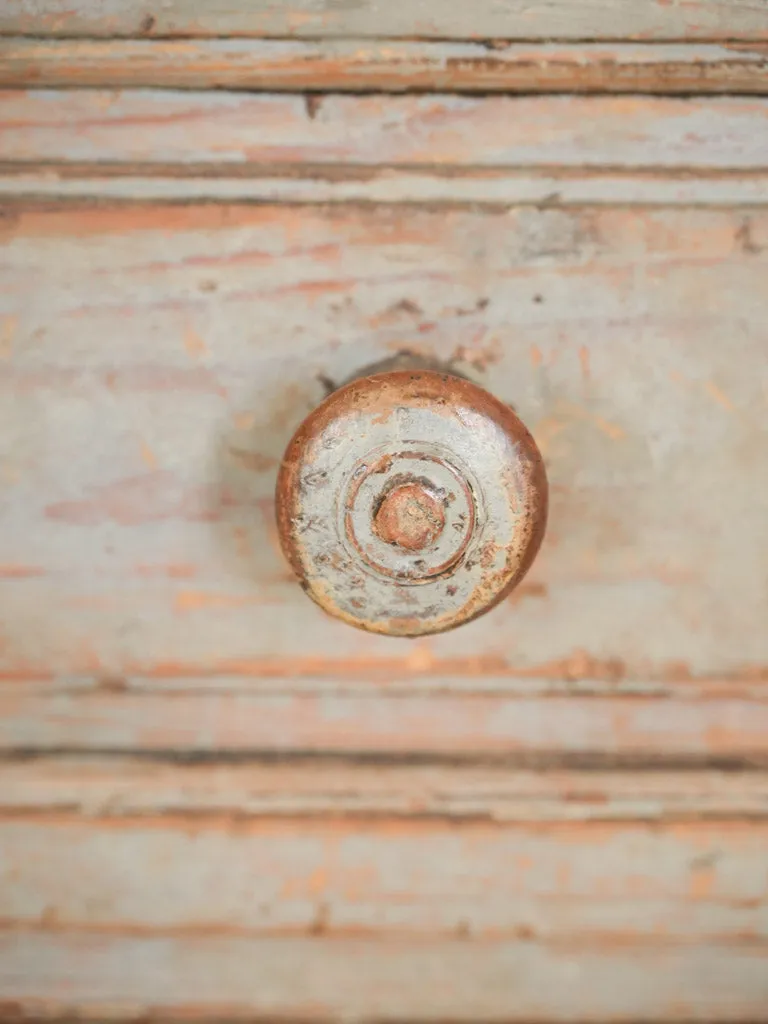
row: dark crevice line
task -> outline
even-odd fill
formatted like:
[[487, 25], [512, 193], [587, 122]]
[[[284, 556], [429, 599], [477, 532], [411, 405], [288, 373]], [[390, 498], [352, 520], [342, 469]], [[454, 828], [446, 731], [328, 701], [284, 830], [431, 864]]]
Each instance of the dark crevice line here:
[[598, 751], [571, 752], [554, 750], [526, 753], [521, 752], [492, 754], [481, 752], [454, 753], [435, 751], [339, 751], [327, 749], [297, 749], [278, 751], [260, 748], [217, 750], [165, 748], [149, 749], [126, 746], [18, 745], [0, 749], [0, 764], [72, 758], [83, 759], [134, 759], [145, 762], [186, 766], [209, 765], [325, 765], [389, 767], [489, 767], [559, 772], [567, 769], [598, 773], [623, 769], [646, 773], [719, 771], [725, 774], [768, 770], [768, 749], [738, 755], [609, 753]]
[[[190, 807], [120, 808], [118, 799], [114, 810], [73, 802], [32, 807], [4, 806], [0, 799], [0, 827], [16, 823], [42, 823], [46, 829], [81, 824], [95, 828], [102, 825], [131, 829], [143, 827], [238, 829], [245, 826], [276, 825], [307, 827], [311, 824], [352, 826], [360, 828], [399, 825], [428, 825], [450, 829], [467, 829], [477, 826], [503, 831], [512, 829], [533, 832], [611, 827], [618, 831], [640, 827], [653, 831], [681, 825], [732, 824], [761, 826], [768, 822], [768, 801], [764, 812], [721, 809], [697, 811], [670, 809], [659, 813], [603, 814], [596, 812], [529, 816], [490, 811], [455, 811], [449, 810], [419, 811], [367, 808], [356, 809], [333, 807], [330, 801], [325, 808], [299, 807], [288, 810]], [[571, 811], [580, 806], [578, 801], [567, 801]], [[549, 802], [555, 807], [566, 805], [552, 798]]]
[[[108, 78], [104, 84], [43, 84], [21, 83], [17, 85], [0, 84], [0, 91], [76, 93], [86, 92], [161, 93], [197, 93], [202, 97], [211, 93], [232, 93], [242, 97], [248, 95], [281, 98], [345, 99], [349, 100], [379, 98], [391, 99], [421, 97], [470, 99], [478, 102], [497, 99], [520, 100], [544, 98], [577, 99], [633, 98], [654, 100], [707, 101], [727, 100], [729, 96], [765, 100], [768, 83], [753, 92], [748, 90], [700, 91], [690, 88], [682, 91], [629, 88], [619, 90], [595, 87], [538, 89], [508, 88], [486, 89], [407, 86], [390, 89], [382, 87], [336, 88], [311, 87], [303, 84], [294, 88], [270, 86], [147, 84], [114, 85]], [[34, 122], [25, 122], [11, 127], [36, 127]], [[115, 119], [114, 125], [120, 128], [121, 120]], [[211, 110], [210, 115], [215, 117], [216, 111]], [[768, 64], [765, 73], [768, 79]]]
[[[192, 1013], [175, 1009], [141, 1012], [136, 1015], [119, 1012], [114, 1015], [99, 1011], [74, 1013], [70, 1010], [59, 1013], [53, 1010], [43, 1016], [31, 1014], [24, 1011], [22, 1001], [4, 1001], [0, 999], [0, 1024], [193, 1024], [288, 1024], [348, 1024], [352, 1020], [356, 1024], [424, 1024], [424, 1018], [411, 1014], [401, 1018], [389, 1014], [386, 1018], [318, 1012], [306, 1017], [270, 1012], [261, 1014], [249, 1013], [236, 1016], [209, 1015], [196, 1010]], [[717, 1016], [717, 1007], [713, 1007], [712, 1015], [706, 1017], [706, 1024], [765, 1024], [765, 1019], [735, 1017], [732, 1013], [722, 1018]], [[495, 1016], [491, 1021], [473, 1017], [470, 1024], [543, 1024], [540, 1017], [525, 1021], [516, 1016], [506, 1019]], [[702, 1024], [702, 1016], [690, 1017], [675, 1016], [668, 1024]], [[621, 1016], [621, 1024], [660, 1024], [659, 1018], [637, 1019]], [[468, 1024], [469, 1018], [464, 1017], [452, 1019], [439, 1015], [439, 1024]], [[595, 1017], [579, 1018], [568, 1016], [568, 1024], [595, 1024]]]
[[[283, 1015], [272, 1012], [261, 1014], [251, 1013], [235, 1016], [211, 1016], [196, 1010], [192, 1013], [175, 1009], [141, 1012], [137, 1015], [96, 1011], [73, 1014], [70, 1010], [60, 1013], [53, 1011], [42, 1016], [24, 1012], [22, 1001], [5, 1001], [0, 998], [0, 1023], [5, 1024], [193, 1024], [287, 1024], [349, 1024], [350, 1020], [357, 1024], [423, 1024], [424, 1019], [411, 1014], [402, 1018], [390, 1015], [385, 1018], [317, 1012], [307, 1017], [299, 1017], [292, 1014]], [[721, 1018], [714, 1012], [706, 1018], [706, 1024], [765, 1024], [765, 1019], [741, 1018], [731, 1014]], [[496, 1017], [487, 1021], [481, 1018], [471, 1018], [472, 1024], [543, 1024], [540, 1017], [525, 1021], [515, 1016], [507, 1019]], [[675, 1017], [668, 1024], [702, 1024], [702, 1017]], [[659, 1018], [637, 1020], [621, 1016], [621, 1024], [660, 1024]], [[468, 1017], [452, 1019], [439, 1015], [439, 1024], [468, 1024]], [[568, 1024], [595, 1024], [595, 1018], [577, 1018], [568, 1016]]]
[[260, 85], [206, 83], [202, 74], [200, 84], [167, 83], [150, 80], [126, 83], [106, 75], [103, 81], [79, 84], [44, 79], [40, 82], [18, 81], [8, 78], [4, 82], [0, 71], [0, 91], [33, 92], [54, 90], [63, 93], [102, 91], [170, 93], [229, 93], [241, 96], [260, 95], [293, 97], [346, 98], [450, 97], [486, 100], [497, 98], [520, 99], [551, 98], [603, 98], [612, 97], [649, 99], [704, 100], [735, 98], [765, 99], [768, 94], [768, 61], [761, 70], [766, 78], [762, 85], [728, 86], [717, 88], [710, 85], [698, 90], [693, 87], [678, 89], [668, 86], [656, 89], [631, 87], [588, 86], [575, 83], [571, 86], [528, 88], [501, 85], [497, 88], [475, 88], [470, 84], [448, 87], [430, 84], [418, 85], [388, 85], [328, 89], [303, 85], [292, 88], [282, 83]]
[[371, 199], [351, 199], [337, 200], [240, 197], [236, 199], [206, 196], [172, 198], [61, 196], [35, 193], [31, 190], [14, 196], [0, 196], [0, 211], [21, 209], [33, 212], [49, 212], [57, 209], [80, 210], [93, 209], [102, 210], [137, 207], [156, 208], [168, 207], [187, 208], [236, 206], [251, 207], [279, 207], [315, 210], [333, 210], [344, 209], [363, 210], [400, 208], [425, 212], [481, 212], [498, 213], [520, 208], [549, 209], [557, 208], [575, 211], [589, 211], [604, 207], [615, 210], [657, 210], [678, 209], [728, 212], [737, 206], [739, 210], [760, 212], [766, 208], [766, 201], [741, 200], [737, 204], [724, 200], [717, 203], [694, 199], [683, 203], [661, 200], [588, 202], [563, 199], [526, 199], [485, 201], [473, 199], [462, 200], [442, 199], [427, 201], [420, 198], [391, 200]]
[[151, 31], [147, 32], [128, 31], [124, 33], [64, 32], [24, 32], [14, 29], [0, 28], [0, 40], [5, 38], [43, 42], [90, 42], [101, 43], [139, 41], [144, 42], [188, 41], [213, 42], [237, 41], [327, 44], [347, 42], [371, 45], [378, 43], [446, 44], [482, 46], [492, 52], [514, 45], [556, 45], [560, 46], [599, 45], [612, 46], [626, 44], [651, 47], [662, 45], [688, 46], [693, 47], [711, 45], [758, 45], [768, 43], [768, 31], [759, 37], [753, 34], [732, 36], [709, 35], [695, 36], [689, 35], [655, 36], [651, 38], [644, 34], [617, 36], [490, 36], [395, 34], [378, 33], [374, 35], [356, 33], [321, 34], [305, 33], [297, 34], [275, 33], [257, 34], [233, 31], [223, 34], [178, 31], [168, 32]]
[[[198, 940], [299, 941], [322, 937], [328, 944], [362, 941], [383, 947], [412, 942], [421, 945], [424, 941], [444, 943], [455, 941], [490, 947], [511, 943], [524, 943], [531, 946], [566, 952], [631, 950], [690, 949], [706, 943], [721, 947], [764, 950], [768, 947], [768, 937], [737, 932], [704, 933], [693, 938], [686, 935], [612, 932], [608, 929], [582, 934], [579, 930], [535, 932], [524, 925], [493, 929], [476, 929], [452, 926], [418, 928], [320, 924], [254, 927], [223, 924], [157, 924], [145, 926], [124, 922], [47, 921], [31, 918], [24, 919], [0, 918], [0, 938], [16, 935], [75, 938], [99, 937], [106, 940], [193, 941]], [[562, 900], [569, 903], [590, 902], [591, 896], [580, 899]], [[727, 905], [728, 901], [710, 900], [714, 904]]]
[[429, 176], [442, 180], [460, 180], [469, 176], [486, 177], [490, 180], [507, 177], [553, 177], [567, 182], [575, 177], [599, 180], [609, 177], [632, 179], [647, 176], [665, 181], [737, 180], [745, 178], [768, 178], [768, 156], [765, 166], [661, 166], [657, 164], [615, 165], [606, 163], [570, 164], [533, 163], [529, 164], [460, 164], [384, 162], [376, 163], [298, 161], [289, 163], [259, 161], [238, 163], [202, 162], [149, 162], [130, 160], [96, 160], [88, 162], [44, 159], [38, 160], [0, 160], [0, 176], [11, 177], [38, 172], [54, 172], [66, 180], [94, 175], [119, 178], [172, 176], [182, 180], [194, 178], [260, 180], [265, 178], [314, 179], [325, 182], [373, 181], [390, 172]]

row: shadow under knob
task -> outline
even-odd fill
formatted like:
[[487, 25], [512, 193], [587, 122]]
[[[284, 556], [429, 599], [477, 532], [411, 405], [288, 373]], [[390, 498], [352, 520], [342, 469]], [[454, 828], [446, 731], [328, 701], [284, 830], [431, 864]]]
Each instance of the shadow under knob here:
[[360, 378], [334, 392], [305, 419], [287, 448], [278, 477], [276, 503], [279, 532], [284, 552], [308, 595], [327, 612], [359, 628], [388, 635], [417, 636], [449, 630], [491, 609], [519, 583], [536, 555], [544, 533], [547, 510], [547, 484], [543, 461], [532, 437], [512, 410], [479, 386], [458, 376], [430, 371], [398, 371]]

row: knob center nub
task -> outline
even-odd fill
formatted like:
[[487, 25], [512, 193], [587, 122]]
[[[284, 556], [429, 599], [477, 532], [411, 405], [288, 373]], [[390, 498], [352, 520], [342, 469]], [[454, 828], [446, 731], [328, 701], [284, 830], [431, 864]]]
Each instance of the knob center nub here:
[[445, 514], [443, 502], [423, 484], [415, 481], [394, 486], [387, 492], [375, 512], [373, 520], [373, 531], [384, 542], [412, 552], [420, 551], [432, 545], [441, 534], [445, 526]]

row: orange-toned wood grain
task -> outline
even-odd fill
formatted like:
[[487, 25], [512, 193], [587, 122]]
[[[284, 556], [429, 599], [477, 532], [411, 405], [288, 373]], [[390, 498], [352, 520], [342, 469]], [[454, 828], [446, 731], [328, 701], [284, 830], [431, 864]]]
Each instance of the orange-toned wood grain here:
[[64, 815], [10, 817], [0, 816], [4, 871], [13, 883], [0, 889], [0, 922], [3, 928], [32, 927], [124, 934], [346, 934], [392, 936], [412, 935], [567, 942], [761, 942], [768, 939], [768, 893], [765, 882], [766, 822], [580, 823], [497, 824], [467, 820], [368, 820], [192, 815], [105, 819]]
[[434, 1022], [486, 1020], [536, 1022], [584, 1019], [614, 1024], [637, 1014], [645, 1021], [710, 1020], [715, 1010], [718, 1020], [735, 1024], [761, 1019], [768, 997], [765, 949], [749, 945], [670, 946], [659, 941], [640, 947], [612, 943], [598, 950], [580, 941], [563, 947], [532, 942], [468, 942], [464, 939], [385, 942], [378, 940], [317, 938], [126, 937], [10, 931], [0, 937], [0, 988], [12, 1012], [63, 1017], [74, 1012], [82, 1020], [128, 1019], [144, 1012], [174, 1020], [193, 1019], [259, 1021], [290, 1019], [321, 1023], [331, 1020]]
[[[381, 685], [372, 680], [364, 693], [293, 692], [292, 674], [302, 669], [287, 661], [285, 680], [274, 682], [272, 692], [248, 694], [247, 688], [170, 692], [160, 684], [121, 692], [111, 680], [105, 688], [46, 689], [17, 680], [0, 687], [0, 748], [14, 753], [30, 750], [185, 752], [281, 755], [312, 752], [357, 756], [378, 754], [397, 757], [492, 758], [518, 765], [563, 761], [601, 766], [649, 761], [663, 764], [765, 765], [768, 730], [768, 704], [762, 691], [760, 697], [687, 697], [682, 684], [674, 697], [605, 696], [535, 697], [483, 693], [483, 679], [474, 681], [475, 694], [386, 694], [386, 675]], [[222, 635], [221, 623], [213, 616], [208, 631]]]
[[595, 167], [705, 169], [765, 169], [768, 128], [768, 99], [743, 97], [682, 98], [582, 96], [532, 97], [392, 96], [329, 96], [312, 103], [291, 95], [220, 92], [85, 89], [79, 90], [0, 90], [0, 150], [5, 163], [82, 162], [237, 165], [250, 162], [290, 165], [327, 164], [487, 167]]
[[[669, 4], [616, 2], [414, 6], [173, 0], [148, 10], [120, 0], [69, 5], [11, 0], [0, 10], [0, 33], [144, 36], [142, 41], [0, 42], [1, 80], [105, 88], [1, 93], [0, 110], [0, 368], [0, 1017], [25, 1018], [358, 1021], [759, 1021], [768, 1002], [766, 875], [768, 708], [768, 511], [766, 315], [768, 102], [752, 98], [266, 96], [198, 91], [199, 87], [355, 89], [656, 89], [764, 92], [763, 11], [748, 0]], [[325, 619], [301, 594], [277, 551], [272, 515], [273, 478], [286, 440], [331, 383], [402, 350], [445, 359], [514, 405], [542, 445], [554, 490], [548, 543], [526, 584], [492, 616], [456, 633], [418, 643], [366, 636]], [[442, 41], [464, 37], [750, 39], [749, 48], [601, 45], [487, 47]], [[152, 41], [148, 36], [307, 34], [308, 42]], [[316, 39], [381, 33], [407, 39], [390, 43]], [[230, 198], [311, 205], [193, 204]], [[190, 88], [111, 92], [118, 84]], [[28, 196], [72, 202], [36, 208]]]
[[685, 5], [647, 0], [594, 0], [576, 5], [569, 0], [510, 0], [502, 5], [491, 0], [480, 0], [470, 6], [460, 0], [428, 0], [417, 5], [401, 0], [381, 4], [371, 0], [319, 4], [314, 0], [294, 0], [289, 6], [279, 0], [174, 0], [140, 6], [128, 0], [72, 0], [64, 7], [59, 0], [5, 0], [0, 16], [0, 32], [32, 35], [117, 36], [260, 36], [449, 38], [588, 39], [702, 39], [765, 38], [768, 34], [761, 0], [690, 0]]
[[249, 203], [399, 205], [422, 206], [468, 206], [490, 209], [519, 205], [633, 207], [765, 207], [768, 203], [768, 172], [760, 170], [686, 171], [672, 169], [549, 167], [545, 169], [480, 168], [442, 169], [438, 166], [417, 168], [362, 168], [348, 165], [277, 167], [256, 164], [200, 167], [137, 164], [103, 165], [65, 163], [35, 167], [5, 164], [0, 175], [0, 195], [9, 203], [160, 203]]
[[142, 759], [113, 753], [109, 755], [49, 756], [6, 762], [0, 771], [0, 813], [23, 814], [43, 819], [50, 815], [75, 813], [94, 818], [163, 818], [182, 827], [191, 820], [297, 819], [301, 816], [370, 821], [384, 819], [517, 823], [642, 822], [726, 821], [741, 818], [757, 821], [768, 819], [768, 774], [758, 771], [674, 770], [659, 771], [573, 770], [510, 770], [509, 764], [401, 762], [396, 759], [316, 756], [308, 760], [257, 758], [232, 759], [184, 760]]
[[344, 91], [381, 91], [436, 90], [470, 92], [602, 92], [767, 94], [768, 90], [768, 52], [764, 44], [539, 44], [512, 43], [492, 48], [476, 43], [349, 40], [304, 41], [231, 39], [127, 40], [0, 38], [0, 87], [152, 87]]

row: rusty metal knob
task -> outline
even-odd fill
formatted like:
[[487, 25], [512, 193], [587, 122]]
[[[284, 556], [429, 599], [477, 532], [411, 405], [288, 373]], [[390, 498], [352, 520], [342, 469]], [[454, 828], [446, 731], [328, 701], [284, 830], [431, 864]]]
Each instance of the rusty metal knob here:
[[531, 435], [512, 410], [482, 388], [461, 377], [433, 371], [398, 371], [359, 378], [334, 392], [306, 418], [288, 446], [279, 473], [276, 498], [279, 533], [284, 552], [307, 593], [324, 610], [359, 628], [390, 635], [417, 636], [451, 629], [489, 610], [518, 584], [536, 556], [546, 526], [547, 484], [542, 459]]

